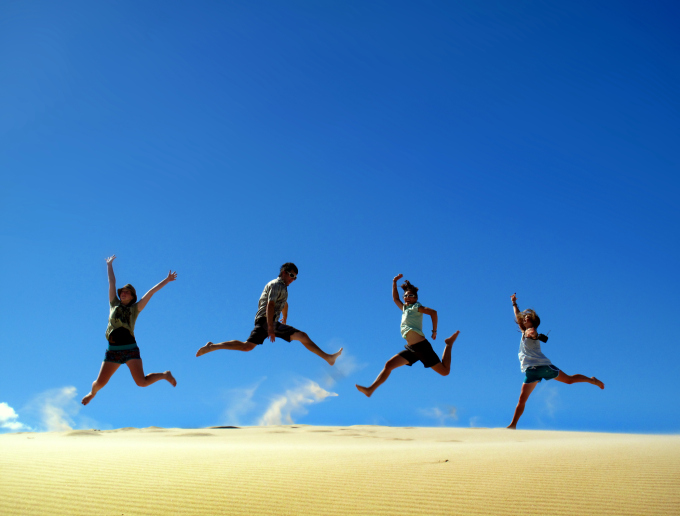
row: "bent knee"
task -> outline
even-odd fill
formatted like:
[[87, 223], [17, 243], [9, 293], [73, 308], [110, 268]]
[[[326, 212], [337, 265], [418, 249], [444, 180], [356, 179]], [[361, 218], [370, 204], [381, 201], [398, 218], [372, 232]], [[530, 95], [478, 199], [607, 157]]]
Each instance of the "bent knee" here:
[[243, 347], [243, 351], [250, 351], [254, 349], [257, 345], [253, 343], [249, 342], [245, 342]]
[[136, 385], [140, 387], [146, 387], [148, 384], [145, 377], [140, 379], [134, 379]]

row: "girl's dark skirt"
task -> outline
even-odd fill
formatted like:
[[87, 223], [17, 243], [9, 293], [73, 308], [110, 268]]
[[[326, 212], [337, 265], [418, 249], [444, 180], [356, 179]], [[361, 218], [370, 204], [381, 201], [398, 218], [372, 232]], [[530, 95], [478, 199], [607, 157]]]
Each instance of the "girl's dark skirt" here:
[[125, 364], [127, 361], [135, 359], [141, 359], [140, 351], [136, 343], [131, 345], [115, 346], [110, 344], [105, 354], [104, 362], [108, 362], [120, 364]]

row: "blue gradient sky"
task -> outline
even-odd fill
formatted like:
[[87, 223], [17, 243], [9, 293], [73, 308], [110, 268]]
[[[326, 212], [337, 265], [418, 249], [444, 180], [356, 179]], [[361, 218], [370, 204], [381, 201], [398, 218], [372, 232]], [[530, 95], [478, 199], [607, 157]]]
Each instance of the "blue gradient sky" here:
[[[520, 428], [676, 433], [680, 429], [678, 347], [678, 136], [680, 128], [678, 6], [671, 2], [416, 2], [87, 2], [7, 1], [0, 6], [0, 139], [2, 364], [0, 368], [0, 431], [31, 428], [244, 425], [276, 420], [276, 401], [284, 407], [278, 418], [303, 424], [502, 426], [509, 424], [522, 382], [509, 295], [517, 291], [520, 307], [535, 307], [551, 337], [543, 351], [565, 372], [599, 376], [608, 388], [544, 383], [533, 392]], [[130, 281], [142, 294], [174, 269], [180, 278], [156, 295], [137, 321], [136, 333], [147, 373], [171, 369], [180, 383], [137, 388], [124, 366], [86, 409], [77, 404], [97, 375], [104, 353], [108, 300], [105, 258], [115, 253], [119, 286]], [[399, 272], [420, 288], [420, 302], [439, 311], [439, 353], [446, 335], [461, 330], [447, 379], [419, 366], [398, 369], [370, 400], [355, 391], [354, 383], [370, 383], [387, 359], [401, 350], [400, 313], [391, 301], [391, 280]], [[196, 359], [193, 354], [204, 342], [248, 337], [261, 290], [286, 260], [297, 263], [301, 277], [289, 290], [289, 323], [307, 332], [323, 349], [347, 351], [335, 372], [298, 343], [270, 342], [250, 353], [218, 352]]]

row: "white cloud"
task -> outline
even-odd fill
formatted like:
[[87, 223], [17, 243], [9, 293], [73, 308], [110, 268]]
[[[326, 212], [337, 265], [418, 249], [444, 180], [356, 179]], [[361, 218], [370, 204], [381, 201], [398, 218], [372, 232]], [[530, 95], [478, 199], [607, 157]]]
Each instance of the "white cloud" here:
[[31, 430], [29, 427], [18, 421], [18, 415], [12, 407], [5, 402], [0, 402], [0, 429], [6, 429], [12, 431], [24, 431]]
[[475, 428], [475, 427], [479, 427], [479, 423], [481, 418], [478, 416], [474, 416], [470, 418], [469, 423], [470, 427]]
[[538, 396], [535, 396], [539, 402], [542, 402], [549, 417], [554, 417], [561, 404], [558, 386], [547, 382], [537, 391]]
[[424, 416], [436, 419], [439, 423], [440, 426], [444, 426], [448, 420], [458, 420], [457, 411], [455, 406], [446, 405], [441, 407], [435, 407], [423, 409], [419, 409], [419, 412]]
[[224, 424], [229, 425], [240, 425], [242, 417], [253, 410], [256, 404], [253, 401], [253, 396], [266, 377], [264, 377], [255, 384], [249, 387], [242, 388], [230, 389], [228, 393], [230, 400], [229, 405], [224, 414]]
[[330, 388], [338, 382], [347, 377], [356, 371], [364, 368], [367, 364], [358, 364], [355, 357], [343, 350], [343, 354], [339, 357], [329, 373], [327, 373], [323, 381], [326, 386]]
[[327, 391], [311, 380], [307, 380], [304, 384], [294, 389], [288, 390], [282, 395], [275, 398], [262, 416], [259, 421], [259, 425], [269, 425], [294, 424], [293, 415], [298, 414], [303, 415], [307, 413], [305, 406], [320, 402], [328, 397], [337, 396], [337, 393]]
[[76, 388], [72, 386], [57, 388], [46, 391], [36, 396], [29, 405], [29, 410], [37, 415], [40, 421], [40, 428], [46, 431], [65, 431], [72, 430], [75, 425], [73, 418], [77, 414], [82, 406], [75, 399], [77, 392]]
[[37, 395], [20, 410], [22, 420], [28, 421], [29, 425], [18, 421], [19, 415], [5, 402], [0, 403], [0, 431], [7, 429], [14, 431], [67, 431], [77, 428], [95, 428], [100, 426], [95, 420], [78, 415], [82, 407], [76, 399], [77, 391], [72, 385], [45, 391]]

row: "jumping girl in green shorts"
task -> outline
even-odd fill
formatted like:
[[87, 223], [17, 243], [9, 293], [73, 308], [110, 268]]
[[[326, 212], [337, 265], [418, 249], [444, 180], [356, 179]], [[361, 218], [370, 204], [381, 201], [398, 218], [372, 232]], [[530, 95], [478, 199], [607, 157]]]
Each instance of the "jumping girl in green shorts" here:
[[551, 362], [541, 351], [541, 342], [547, 342], [547, 336], [537, 333], [537, 328], [540, 323], [540, 319], [533, 309], [527, 309], [520, 313], [516, 300], [516, 294], [512, 294], [511, 298], [516, 322], [522, 332], [519, 353], [519, 357], [522, 372], [526, 374], [518, 403], [515, 410], [512, 422], [507, 428], [514, 430], [524, 410], [526, 402], [534, 389], [542, 379], [555, 379], [565, 384], [582, 383], [589, 383], [604, 389], [604, 383], [594, 377], [587, 377], [580, 374], [569, 376], [555, 366]]
[[117, 369], [123, 364], [127, 365], [136, 384], [142, 388], [161, 380], [167, 380], [172, 386], [176, 386], [176, 381], [171, 372], [144, 374], [140, 353], [134, 335], [134, 328], [137, 317], [154, 294], [168, 283], [177, 279], [177, 273], [170, 271], [167, 277], [151, 289], [137, 303], [137, 296], [134, 287], [128, 284], [117, 290], [113, 267], [114, 255], [106, 260], [108, 272], [110, 310], [109, 321], [106, 332], [108, 347], [97, 379], [93, 382], [91, 391], [82, 400], [82, 405], [87, 405], [108, 382]]

